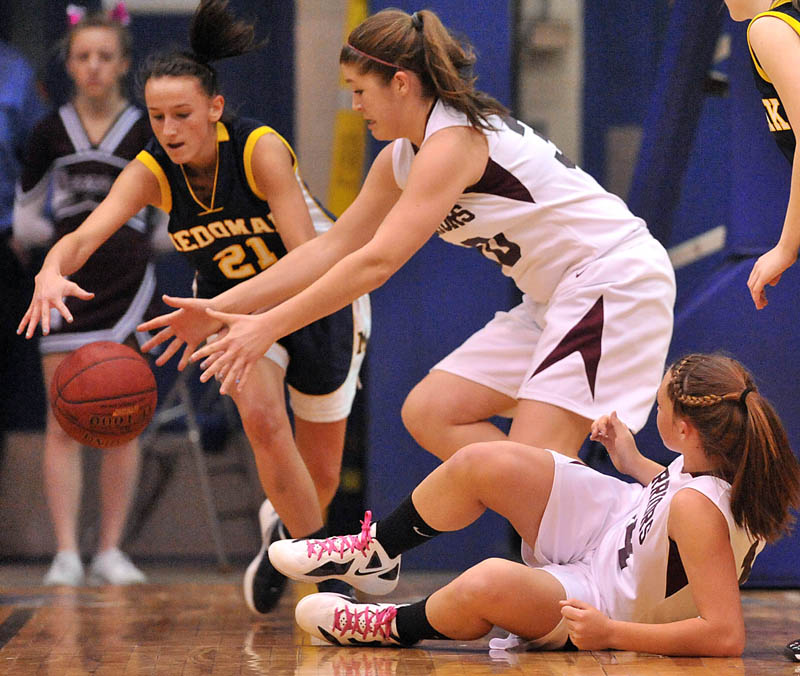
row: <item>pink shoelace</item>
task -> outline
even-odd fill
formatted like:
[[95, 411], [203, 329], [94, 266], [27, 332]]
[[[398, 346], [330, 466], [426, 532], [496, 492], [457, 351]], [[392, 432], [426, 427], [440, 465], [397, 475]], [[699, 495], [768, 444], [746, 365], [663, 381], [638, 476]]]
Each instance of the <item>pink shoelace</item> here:
[[338, 553], [342, 559], [346, 553], [360, 551], [365, 557], [372, 539], [370, 530], [371, 526], [371, 511], [367, 510], [365, 514], [360, 534], [355, 535], [335, 536], [322, 540], [307, 540], [307, 554], [308, 558], [316, 556], [319, 561], [324, 554], [333, 554]]
[[333, 630], [344, 637], [348, 634], [358, 634], [366, 641], [372, 639], [382, 638], [388, 640], [392, 639], [391, 630], [392, 622], [396, 615], [398, 609], [392, 605], [376, 609], [367, 605], [362, 611], [355, 610], [346, 604], [343, 608], [335, 609], [334, 614]]

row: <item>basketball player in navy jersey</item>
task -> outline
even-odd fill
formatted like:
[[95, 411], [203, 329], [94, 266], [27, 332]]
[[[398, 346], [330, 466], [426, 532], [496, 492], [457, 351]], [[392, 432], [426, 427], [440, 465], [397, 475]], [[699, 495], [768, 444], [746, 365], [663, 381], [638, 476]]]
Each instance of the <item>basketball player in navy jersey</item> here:
[[733, 19], [739, 21], [750, 20], [747, 36], [753, 63], [755, 82], [765, 108], [766, 123], [781, 152], [792, 165], [791, 188], [782, 231], [777, 244], [757, 260], [751, 272], [747, 284], [756, 307], [762, 310], [767, 304], [765, 285], [777, 285], [784, 271], [795, 263], [800, 245], [800, 160], [795, 152], [796, 142], [795, 130], [800, 124], [800, 83], [797, 79], [797, 65], [800, 61], [800, 0], [725, 0]]
[[[35, 295], [18, 329], [30, 338], [39, 322], [46, 337], [50, 331], [50, 309], [57, 309], [69, 323], [74, 319], [62, 297], [93, 298], [93, 294], [66, 277], [81, 268], [89, 255], [133, 214], [150, 204], [169, 214], [169, 233], [174, 245], [196, 270], [195, 291], [200, 296], [214, 296], [253, 276], [332, 225], [332, 220], [310, 195], [299, 174], [294, 151], [276, 131], [259, 122], [223, 116], [224, 103], [211, 62], [255, 49], [253, 26], [235, 19], [227, 10], [227, 0], [202, 0], [193, 18], [190, 33], [191, 52], [157, 54], [148, 59], [139, 73], [154, 138], [124, 169], [106, 197], [75, 231], [61, 239], [49, 252], [36, 279]], [[267, 613], [278, 601], [286, 580], [271, 567], [265, 549], [274, 538], [306, 536], [324, 531], [322, 511], [330, 502], [338, 486], [345, 430], [369, 331], [369, 298], [363, 294], [351, 304], [267, 346], [247, 387], [232, 393], [253, 451], [266, 499], [259, 513], [263, 534], [262, 547], [245, 572], [244, 593], [248, 605], [255, 613]], [[294, 437], [284, 400], [288, 383], [295, 424]], [[167, 349], [156, 361], [163, 365], [175, 352]], [[178, 311], [172, 319], [180, 325], [182, 313]], [[187, 365], [187, 353], [178, 368]]]
[[[511, 312], [502, 312], [441, 362], [411, 391], [401, 411], [405, 424], [418, 443], [443, 460], [470, 442], [507, 438], [488, 418], [513, 410], [510, 438], [576, 456], [589, 431], [592, 419], [616, 405], [634, 430], [645, 424], [660, 380], [672, 329], [675, 278], [665, 250], [620, 199], [605, 190], [533, 129], [509, 117], [504, 106], [474, 88], [472, 51], [449, 34], [435, 13], [383, 10], [354, 29], [340, 55], [342, 74], [352, 90], [353, 108], [363, 114], [375, 139], [391, 141], [375, 159], [358, 197], [328, 232], [291, 252], [273, 268], [211, 300], [168, 300], [193, 313], [209, 333], [225, 322], [231, 329], [223, 339], [194, 353], [194, 359], [207, 359], [204, 377], [222, 376], [224, 392], [243, 384], [258, 354], [275, 340], [383, 284], [435, 233], [455, 245], [474, 249], [499, 265], [525, 296]], [[267, 311], [254, 315], [202, 315], [204, 308], [234, 312]], [[144, 324], [149, 330], [169, 324], [169, 318]], [[179, 330], [169, 325], [162, 339], [171, 338]]]

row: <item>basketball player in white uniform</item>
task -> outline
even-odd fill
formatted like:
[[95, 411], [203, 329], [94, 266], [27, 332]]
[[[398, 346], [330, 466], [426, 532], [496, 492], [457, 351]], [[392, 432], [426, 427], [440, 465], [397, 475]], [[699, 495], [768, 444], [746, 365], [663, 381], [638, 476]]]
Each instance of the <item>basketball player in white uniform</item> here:
[[[353, 91], [353, 107], [362, 113], [375, 139], [395, 141], [379, 153], [357, 198], [328, 232], [292, 251], [270, 269], [211, 300], [173, 299], [166, 301], [183, 310], [142, 325], [147, 330], [165, 327], [150, 345], [174, 339], [166, 351], [192, 350], [225, 322], [231, 329], [223, 338], [194, 352], [193, 359], [207, 359], [202, 379], [219, 376], [223, 393], [240, 386], [265, 348], [287, 333], [339, 308], [384, 283], [436, 232], [452, 243], [478, 249], [513, 279], [525, 296], [521, 305], [490, 323], [431, 371], [411, 392], [401, 412], [407, 428], [422, 446], [443, 460], [468, 443], [507, 438], [488, 418], [514, 411], [509, 438], [576, 456], [595, 418], [614, 405], [633, 430], [644, 425], [661, 377], [672, 328], [675, 279], [666, 252], [624, 205], [529, 128], [508, 117], [505, 107], [474, 89], [469, 71], [474, 58], [453, 39], [434, 13], [387, 10], [373, 15], [353, 31], [341, 54], [342, 72]], [[217, 314], [213, 311], [250, 312], [267, 309], [257, 316]]]
[[472, 640], [485, 636], [497, 625], [514, 633], [507, 638], [490, 640], [491, 649], [521, 648], [560, 649], [570, 641], [581, 650], [612, 649], [676, 655], [739, 655], [745, 647], [745, 631], [739, 591], [765, 541], [774, 541], [791, 529], [791, 507], [800, 504], [800, 468], [778, 416], [740, 363], [719, 354], [692, 354], [670, 366], [659, 388], [657, 425], [663, 444], [680, 455], [666, 468], [641, 455], [628, 428], [614, 413], [594, 421], [591, 436], [605, 445], [617, 468], [640, 482], [630, 485], [556, 452], [508, 442], [493, 442], [466, 446], [432, 472], [396, 509], [374, 524], [368, 511], [360, 534], [318, 539], [285, 540], [270, 546], [269, 556], [276, 569], [297, 580], [334, 579], [351, 583], [369, 594], [386, 594], [396, 586], [403, 553], [444, 533], [469, 526], [489, 508], [507, 517], [522, 536], [526, 565], [500, 558], [487, 558], [426, 598], [414, 603], [359, 603], [335, 593], [307, 595], [296, 607], [296, 621], [306, 632], [335, 645], [411, 645], [426, 639]]
[[[437, 230], [440, 237], [456, 245], [474, 248], [501, 265], [502, 273], [512, 278], [524, 295], [522, 303], [507, 313], [498, 313], [494, 320], [433, 368], [495, 389], [511, 398], [545, 401], [592, 419], [615, 405], [634, 430], [640, 429], [646, 421], [661, 375], [671, 332], [675, 277], [664, 249], [618, 197], [604, 190], [595, 180], [564, 156], [553, 143], [516, 119], [493, 117], [491, 122], [498, 130], [486, 133], [490, 156], [482, 179], [463, 193]], [[443, 128], [469, 126], [466, 116], [438, 101], [434, 106], [425, 129], [424, 142]], [[405, 189], [416, 150], [407, 138], [393, 143], [393, 168], [398, 187]], [[619, 376], [622, 371], [640, 376], [627, 381]]]

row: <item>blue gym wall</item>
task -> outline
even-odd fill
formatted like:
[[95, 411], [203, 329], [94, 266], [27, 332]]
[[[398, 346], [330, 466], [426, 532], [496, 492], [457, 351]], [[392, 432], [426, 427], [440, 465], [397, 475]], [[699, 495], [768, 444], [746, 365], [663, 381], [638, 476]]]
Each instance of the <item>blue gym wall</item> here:
[[[779, 286], [768, 291], [769, 307], [756, 312], [745, 284], [756, 257], [777, 242], [789, 191], [790, 167], [769, 136], [760, 99], [754, 87], [745, 34], [747, 25], [731, 21], [721, 3], [698, 4], [689, 0], [676, 0], [659, 39], [659, 61], [642, 64], [625, 58], [613, 60], [620, 71], [605, 67], [612, 60], [604, 49], [607, 33], [592, 22], [613, 23], [615, 18], [587, 12], [586, 38], [587, 72], [593, 68], [594, 78], [587, 77], [586, 98], [586, 136], [587, 160], [602, 181], [604, 166], [603, 133], [609, 126], [622, 123], [643, 125], [643, 143], [628, 199], [634, 211], [645, 218], [664, 244], [671, 247], [722, 224], [728, 229], [724, 250], [677, 270], [678, 293], [675, 328], [669, 360], [691, 351], [721, 350], [739, 359], [753, 371], [761, 391], [771, 400], [786, 424], [793, 449], [800, 449], [800, 421], [797, 416], [796, 396], [799, 366], [791, 356], [799, 344], [793, 324], [800, 279], [796, 266], [785, 273]], [[800, 582], [800, 538], [795, 528], [794, 535], [768, 547], [756, 561], [750, 580], [752, 586], [797, 586]], [[654, 414], [638, 438], [640, 446], [657, 460], [668, 461], [672, 456], [659, 443]], [[619, 95], [609, 81], [634, 82], [639, 94], [630, 100], [646, 102], [633, 110], [621, 109], [606, 97]], [[709, 71], [714, 69], [717, 81], [729, 84], [724, 97], [701, 93]], [[713, 64], [713, 49], [720, 33], [730, 37], [730, 56]], [[614, 46], [633, 57], [642, 41], [633, 36], [631, 47]], [[644, 13], [641, 34], [652, 30], [652, 19]]]
[[[434, 364], [490, 319], [494, 313], [514, 305], [514, 288], [494, 265], [475, 252], [448, 245], [434, 237], [387, 283], [372, 294], [373, 329], [365, 378], [368, 412], [367, 504], [378, 518], [385, 515], [440, 463], [419, 447], [407, 433], [399, 416], [404, 397]], [[512, 98], [511, 67], [511, 6], [507, 0], [470, 3], [468, 12], [459, 0], [436, 0], [426, 3], [372, 0], [371, 11], [393, 6], [411, 12], [423, 7], [435, 10], [446, 26], [469, 37], [477, 53], [477, 86], [509, 106]], [[487, 514], [467, 530], [443, 537], [404, 556], [404, 566], [455, 569], [466, 567], [492, 554], [505, 554], [509, 548], [509, 527], [494, 514]]]

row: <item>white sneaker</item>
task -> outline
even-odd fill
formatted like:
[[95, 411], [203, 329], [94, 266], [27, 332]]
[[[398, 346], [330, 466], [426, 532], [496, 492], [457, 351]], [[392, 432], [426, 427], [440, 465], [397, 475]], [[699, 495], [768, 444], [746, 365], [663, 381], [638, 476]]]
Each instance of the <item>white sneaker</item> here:
[[404, 646], [396, 634], [395, 618], [398, 605], [392, 604], [358, 603], [347, 597], [331, 593], [316, 593], [303, 597], [296, 606], [295, 617], [298, 625], [306, 632], [333, 645], [350, 646], [356, 645], [375, 646]]
[[390, 558], [375, 536], [375, 524], [371, 524], [371, 512], [367, 511], [363, 520], [361, 534], [329, 537], [323, 540], [307, 539], [281, 540], [271, 544], [268, 551], [270, 561], [279, 572], [295, 580], [317, 583], [324, 580], [341, 580], [366, 593], [376, 595], [386, 594], [394, 590], [398, 583], [401, 555]]
[[43, 584], [48, 585], [81, 586], [84, 582], [84, 569], [79, 554], [74, 551], [59, 551], [54, 558], [49, 569], [44, 578]]
[[96, 585], [101, 585], [105, 584], [118, 585], [138, 584], [146, 582], [147, 578], [143, 572], [139, 570], [123, 552], [116, 548], [112, 548], [99, 553], [94, 557], [89, 570], [89, 583]]

